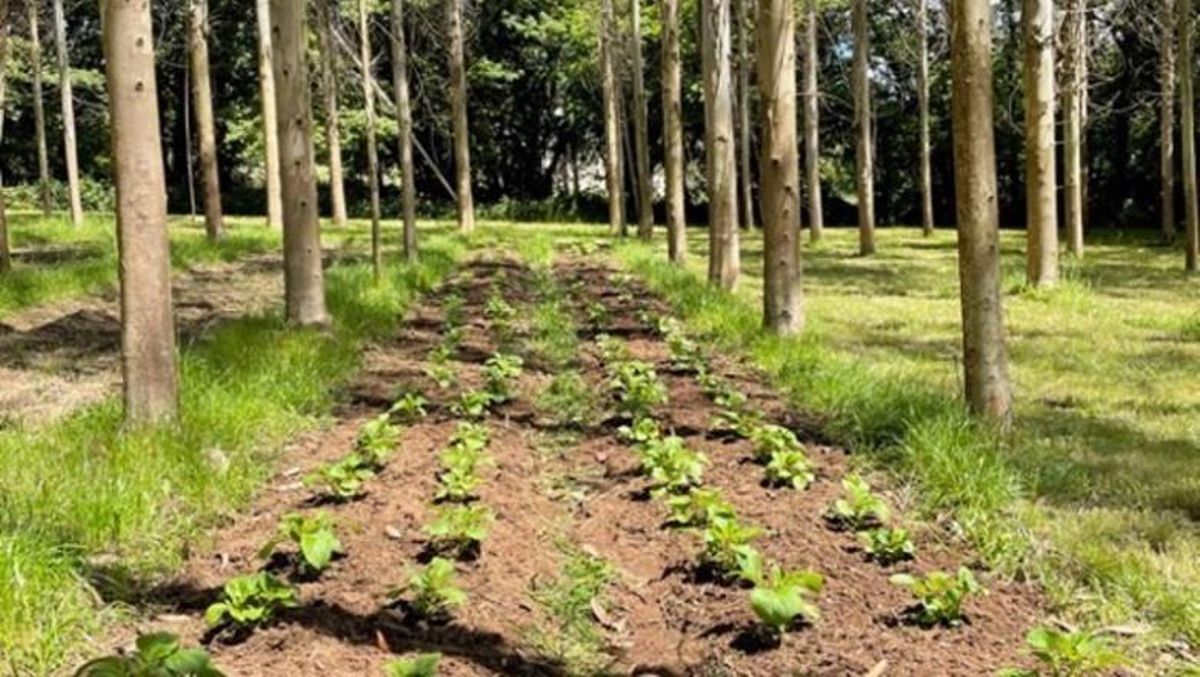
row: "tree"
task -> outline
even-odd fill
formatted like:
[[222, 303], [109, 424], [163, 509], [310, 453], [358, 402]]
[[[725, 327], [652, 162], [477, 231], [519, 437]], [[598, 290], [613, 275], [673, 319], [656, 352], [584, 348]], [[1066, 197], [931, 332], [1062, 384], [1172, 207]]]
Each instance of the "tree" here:
[[749, 48], [751, 37], [751, 27], [749, 15], [749, 0], [734, 0], [737, 48], [737, 87], [738, 95], [736, 108], [737, 112], [740, 198], [741, 210], [740, 224], [742, 228], [749, 229], [755, 227], [751, 162], [752, 158], [751, 137], [751, 83], [750, 78], [752, 63]]
[[319, 228], [318, 200], [314, 164], [311, 94], [305, 47], [307, 33], [305, 5], [291, 0], [270, 0], [271, 34], [274, 38], [275, 57], [272, 61], [278, 119], [277, 135], [280, 142], [281, 166], [287, 170], [281, 174], [286, 316], [290, 323], [299, 326], [325, 326], [329, 321], [325, 300]]
[[866, 5], [867, 0], [853, 0], [852, 15], [852, 27], [854, 38], [853, 86], [855, 110], [856, 153], [856, 176], [860, 241], [860, 254], [867, 255], [875, 253], [875, 217], [872, 118], [869, 61], [870, 50], [868, 16]]
[[358, 8], [360, 51], [363, 94], [365, 103], [367, 167], [370, 203], [372, 253], [372, 264], [374, 277], [377, 282], [382, 278], [382, 250], [380, 216], [380, 200], [379, 165], [378, 156], [372, 48], [370, 34], [368, 0], [359, 0]]
[[635, 165], [637, 183], [639, 216], [638, 235], [640, 239], [649, 240], [653, 234], [654, 217], [652, 185], [652, 177], [650, 171], [650, 156], [647, 106], [644, 83], [640, 0], [631, 0], [632, 45], [633, 75], [632, 79], [634, 116]]
[[135, 425], [149, 424], [174, 418], [178, 404], [178, 382], [170, 279], [165, 180], [161, 148], [152, 21], [149, 3], [107, 2], [102, 4], [105, 59], [112, 133], [113, 170], [116, 189], [117, 234], [120, 268], [121, 341], [126, 422]]
[[612, 0], [602, 0], [602, 11], [600, 31], [600, 45], [605, 133], [605, 155], [606, 179], [609, 207], [610, 232], [614, 235], [625, 233], [624, 186], [624, 168], [622, 156], [622, 130], [620, 122], [620, 96], [616, 73], [614, 37], [615, 25]]
[[1024, 61], [1027, 228], [1027, 281], [1034, 287], [1048, 287], [1056, 284], [1058, 277], [1057, 188], [1055, 129], [1054, 14], [1053, 0], [1024, 0], [1023, 9], [1024, 39]]
[[[8, 0], [0, 0], [0, 145], [4, 138], [4, 128], [7, 79], [8, 52], [10, 28], [9, 5]], [[0, 273], [8, 273], [11, 269], [11, 255], [3, 177], [0, 173]]]
[[1188, 272], [1196, 272], [1200, 255], [1200, 206], [1198, 202], [1196, 176], [1197, 166], [1195, 148], [1195, 102], [1193, 73], [1192, 0], [1178, 0], [1179, 15], [1177, 20], [1178, 34], [1182, 153], [1186, 227], [1185, 268]]
[[815, 242], [821, 239], [823, 232], [823, 204], [820, 171], [820, 144], [818, 62], [817, 0], [805, 0], [804, 43], [805, 48], [803, 61], [804, 75], [803, 88], [804, 119], [805, 171], [809, 210], [809, 224], [811, 239]]
[[270, 0], [255, 0], [258, 35], [258, 60], [264, 140], [268, 220], [268, 226], [278, 229], [283, 225], [283, 211], [281, 181], [281, 167], [279, 129], [274, 62], [275, 57], [271, 29], [273, 21]]
[[337, 72], [338, 66], [338, 52], [333, 36], [333, 9], [330, 4], [337, 0], [317, 0], [318, 38], [321, 61], [321, 83], [326, 139], [329, 156], [331, 214], [335, 227], [346, 228], [348, 220], [344, 183], [344, 174], [340, 134], [339, 89]]
[[43, 81], [39, 20], [40, 0], [26, 0], [29, 30], [29, 52], [30, 68], [32, 72], [33, 103], [38, 161], [39, 183], [39, 191], [43, 215], [49, 216], [52, 206], [48, 153], [43, 96]]
[[54, 0], [53, 5], [54, 26], [60, 79], [60, 88], [65, 162], [68, 181], [69, 207], [72, 224], [77, 227], [83, 225], [83, 212], [80, 182], [72, 83], [66, 33], [66, 24], [62, 0]]
[[762, 120], [761, 192], [764, 239], [764, 326], [775, 333], [789, 335], [801, 331], [804, 323], [798, 219], [799, 205], [799, 171], [796, 120], [795, 21], [790, 0], [759, 0], [756, 23], [758, 77]]
[[1161, 223], [1163, 238], [1168, 242], [1173, 242], [1176, 236], [1175, 193], [1175, 149], [1174, 144], [1175, 122], [1175, 89], [1176, 85], [1175, 62], [1175, 0], [1162, 0], [1159, 41], [1160, 67], [1160, 162], [1161, 200]]
[[206, 232], [210, 241], [218, 241], [222, 235], [223, 221], [216, 142], [215, 122], [213, 108], [208, 51], [208, 0], [190, 0], [189, 42], [192, 94], [198, 132], [200, 162], [204, 183], [204, 204]]
[[928, 0], [917, 0], [918, 66], [918, 86], [919, 128], [922, 230], [925, 236], [932, 236], [934, 229], [932, 172], [931, 157], [929, 97], [930, 93], [929, 73], [928, 24]]
[[683, 136], [679, 9], [679, 0], [661, 0], [663, 53], [662, 68], [665, 173], [666, 177], [666, 205], [669, 260], [681, 265], [687, 256], [684, 171], [685, 164]]
[[1084, 89], [1086, 85], [1086, 0], [1066, 0], [1065, 13], [1063, 21], [1064, 62], [1063, 69], [1065, 81], [1063, 89], [1064, 147], [1064, 215], [1069, 252], [1075, 256], [1082, 256], [1084, 252], [1084, 209], [1082, 153], [1082, 137], [1084, 106]]
[[1001, 280], [995, 144], [994, 140], [991, 35], [992, 26], [990, 0], [953, 0], [951, 15], [951, 53], [954, 156], [963, 337], [966, 399], [972, 410], [1006, 427], [1011, 423], [1011, 402], [1001, 302]]
[[443, 0], [446, 4], [448, 29], [451, 113], [453, 124], [457, 209], [459, 226], [462, 231], [468, 233], [474, 230], [475, 225], [470, 158], [470, 143], [467, 104], [467, 88], [465, 68], [463, 21], [460, 0]]
[[416, 212], [416, 199], [412, 141], [412, 130], [413, 126], [408, 79], [407, 52], [403, 6], [405, 0], [392, 0], [391, 31], [393, 82], [395, 93], [395, 105], [399, 128], [398, 133], [399, 152], [402, 180], [402, 205], [404, 224], [404, 253], [407, 261], [414, 262], [417, 257]]
[[705, 140], [710, 237], [708, 281], [725, 289], [732, 289], [736, 284], [740, 269], [739, 238], [737, 224], [737, 178], [734, 139], [733, 90], [730, 0], [703, 0], [702, 57], [703, 84], [705, 103]]

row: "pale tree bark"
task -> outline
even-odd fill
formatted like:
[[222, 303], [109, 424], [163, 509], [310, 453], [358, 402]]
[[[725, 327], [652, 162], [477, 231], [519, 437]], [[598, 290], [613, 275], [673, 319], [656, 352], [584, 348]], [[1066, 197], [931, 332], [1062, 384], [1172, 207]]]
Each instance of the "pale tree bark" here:
[[311, 93], [306, 52], [306, 14], [304, 4], [289, 0], [270, 0], [270, 33], [274, 39], [273, 79], [275, 86], [281, 164], [286, 170], [281, 175], [281, 192], [283, 208], [283, 226], [286, 317], [290, 324], [300, 326], [325, 326], [330, 322], [325, 300], [319, 225], [319, 210], [314, 163]]
[[818, 58], [818, 0], [806, 0], [804, 29], [805, 33], [803, 66], [804, 72], [803, 91], [805, 159], [805, 171], [808, 202], [810, 236], [813, 242], [820, 241], [823, 235], [823, 203], [820, 173], [820, 144]]
[[73, 226], [78, 227], [83, 224], [83, 210], [80, 183], [76, 128], [74, 112], [73, 92], [66, 32], [65, 14], [62, 0], [54, 0], [53, 5], [54, 31], [60, 78], [60, 88], [65, 162], [68, 182], [69, 212]]
[[102, 22], [112, 136], [112, 149], [116, 191], [117, 237], [120, 266], [121, 336], [125, 422], [136, 426], [164, 421], [176, 417], [178, 404], [178, 380], [170, 278], [166, 194], [158, 109], [151, 11], [149, 2], [104, 2]]
[[196, 118], [200, 166], [204, 184], [204, 203], [206, 233], [210, 241], [218, 241], [222, 234], [223, 222], [212, 95], [208, 50], [208, 0], [190, 0], [189, 45], [193, 106]]
[[737, 222], [737, 192], [736, 151], [734, 141], [733, 89], [730, 0], [702, 0], [703, 27], [702, 31], [703, 79], [706, 118], [705, 139], [710, 238], [708, 281], [724, 289], [732, 289], [736, 284], [740, 270], [740, 250]]
[[258, 58], [260, 91], [261, 95], [265, 153], [266, 197], [268, 213], [268, 225], [273, 228], [281, 228], [283, 223], [283, 201], [281, 189], [281, 167], [279, 130], [280, 126], [278, 121], [273, 38], [271, 31], [273, 20], [271, 13], [271, 0], [255, 0], [258, 35]]
[[679, 11], [679, 0], [661, 0], [663, 50], [662, 67], [664, 134], [664, 149], [666, 184], [666, 204], [669, 260], [680, 265], [686, 260], [686, 232], [683, 125], [681, 106], [682, 98]]
[[1063, 110], [1064, 126], [1063, 152], [1064, 214], [1068, 251], [1077, 258], [1084, 254], [1084, 219], [1082, 154], [1083, 102], [1083, 89], [1086, 85], [1084, 70], [1085, 54], [1085, 28], [1086, 0], [1066, 0], [1063, 30], [1064, 62]]
[[928, 34], [929, 30], [928, 19], [928, 0], [917, 0], [918, 62], [917, 87], [919, 114], [920, 174], [922, 229], [924, 236], [931, 236], [934, 231], [931, 156], [929, 94], [930, 96]]
[[799, 165], [796, 122], [795, 23], [791, 0], [759, 0], [756, 25], [758, 76], [762, 127], [761, 184], [764, 248], [764, 327], [778, 334], [789, 335], [802, 331], [804, 324], [804, 316], [798, 220], [799, 202]]
[[634, 135], [636, 159], [635, 163], [637, 184], [639, 218], [638, 237], [643, 240], [650, 240], [653, 234], [654, 218], [652, 183], [652, 177], [650, 171], [650, 155], [647, 104], [644, 83], [644, 62], [642, 52], [641, 11], [640, 0], [631, 0], [632, 46], [632, 77], [634, 116]]
[[39, 23], [40, 0], [27, 0], [26, 5], [28, 14], [29, 36], [30, 43], [29, 52], [30, 66], [32, 73], [33, 104], [39, 177], [39, 191], [43, 216], [50, 216], [52, 204], [43, 90], [42, 56]]
[[[9, 11], [9, 0], [0, 0], [0, 146], [3, 142], [7, 83], [7, 71], [10, 28]], [[8, 273], [11, 269], [11, 255], [3, 177], [0, 172], [0, 273]]]
[[869, 65], [869, 30], [866, 0], [853, 0], [852, 21], [854, 40], [853, 87], [855, 107], [856, 155], [856, 175], [860, 245], [860, 254], [865, 255], [873, 254], [876, 250], [875, 237], [875, 220], [872, 117]]
[[461, 0], [442, 0], [446, 3], [448, 27], [451, 110], [454, 134], [454, 148], [458, 221], [461, 231], [469, 233], [475, 229], [475, 219], [473, 201], [467, 97], [467, 88], [464, 50], [464, 35]]
[[1051, 287], [1058, 281], [1057, 173], [1056, 169], [1054, 15], [1053, 0], [1023, 0], [1024, 48], [1024, 69], [1027, 226], [1027, 281], [1033, 287]]
[[1185, 255], [1185, 269], [1189, 272], [1196, 272], [1200, 255], [1200, 207], [1198, 203], [1196, 171], [1197, 167], [1195, 148], [1195, 102], [1193, 72], [1192, 0], [1177, 0], [1179, 13], [1177, 21], [1178, 33], [1181, 126], [1182, 168], [1185, 205], [1186, 238]]
[[1174, 143], [1176, 87], [1175, 58], [1175, 0], [1162, 0], [1160, 47], [1160, 159], [1162, 233], [1166, 242], [1173, 242], [1176, 237], [1175, 192], [1175, 147]]
[[382, 277], [382, 238], [380, 220], [380, 193], [374, 84], [373, 61], [370, 33], [368, 0], [359, 0], [358, 9], [360, 48], [360, 58], [362, 62], [362, 82], [365, 105], [368, 184], [370, 196], [370, 204], [372, 255], [372, 266], [374, 277], [377, 283]]
[[346, 228], [348, 221], [347, 206], [345, 194], [343, 161], [340, 134], [340, 125], [337, 45], [333, 36], [331, 3], [336, 0], [319, 0], [317, 4], [318, 38], [321, 61], [322, 96], [330, 178], [331, 214], [334, 225], [339, 228]]
[[957, 212], [966, 399], [972, 410], [1006, 428], [1011, 424], [1011, 400], [1002, 312], [996, 167], [993, 121], [991, 10], [989, 0], [952, 0], [951, 37], [952, 103], [955, 177]]
[[614, 32], [615, 24], [612, 0], [602, 0], [602, 12], [600, 32], [600, 45], [602, 76], [602, 86], [606, 143], [605, 151], [606, 178], [609, 208], [610, 235], [623, 234], [625, 230], [623, 141], [620, 117], [621, 95], [616, 73]]
[[740, 225], [744, 230], [755, 227], [755, 213], [753, 199], [751, 137], [751, 83], [750, 74], [753, 67], [749, 47], [752, 36], [750, 16], [749, 0], [734, 0], [737, 49], [737, 108], [740, 208]]
[[404, 225], [403, 237], [405, 258], [410, 263], [416, 261], [418, 252], [416, 225], [416, 198], [412, 140], [413, 124], [408, 80], [407, 49], [404, 16], [404, 0], [391, 0], [391, 37], [393, 76], [396, 112], [398, 121], [399, 150], [402, 186], [402, 206]]

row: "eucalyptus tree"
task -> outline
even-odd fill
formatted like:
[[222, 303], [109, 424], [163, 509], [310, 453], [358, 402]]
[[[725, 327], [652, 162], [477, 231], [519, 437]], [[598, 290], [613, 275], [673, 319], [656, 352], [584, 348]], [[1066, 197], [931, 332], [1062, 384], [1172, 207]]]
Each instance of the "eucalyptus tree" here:
[[456, 177], [456, 195], [459, 229], [469, 234], [475, 227], [468, 116], [468, 107], [463, 22], [461, 0], [444, 0], [446, 8], [449, 48], [450, 96]]
[[818, 24], [818, 0], [805, 0], [804, 9], [803, 106], [804, 110], [805, 180], [808, 203], [810, 236], [813, 241], [819, 241], [822, 237], [824, 226], [822, 187], [820, 172], [820, 126]]
[[1186, 239], [1185, 248], [1185, 270], [1196, 273], [1200, 256], [1200, 206], [1198, 202], [1196, 173], [1197, 167], [1195, 148], [1195, 102], [1193, 72], [1193, 34], [1192, 0], [1178, 0], [1178, 61], [1179, 67], [1183, 181], [1185, 204]]
[[686, 237], [685, 184], [684, 179], [685, 163], [683, 134], [679, 7], [679, 0], [662, 0], [661, 5], [663, 51], [662, 66], [665, 176], [666, 182], [666, 207], [668, 238], [668, 254], [671, 261], [680, 264], [685, 261], [687, 245]]
[[317, 0], [316, 7], [318, 43], [321, 69], [321, 88], [329, 172], [332, 222], [339, 228], [344, 228], [348, 221], [341, 140], [341, 123], [339, 101], [338, 52], [333, 33], [333, 23], [336, 17], [336, 0]]
[[382, 260], [381, 207], [379, 167], [377, 140], [377, 123], [375, 105], [375, 86], [369, 16], [368, 0], [358, 0], [358, 25], [363, 95], [365, 104], [367, 165], [370, 202], [372, 267], [375, 281], [380, 281], [382, 274]]
[[1054, 0], [1023, 0], [1026, 182], [1027, 280], [1031, 286], [1046, 287], [1056, 285], [1058, 278], [1058, 237], [1055, 120]]
[[74, 101], [63, 0], [53, 0], [53, 21], [59, 73], [64, 158], [67, 175], [69, 213], [73, 227], [80, 227], [83, 223], [83, 213], [74, 107]]
[[210, 70], [208, 44], [209, 25], [208, 20], [209, 5], [208, 0], [189, 0], [189, 31], [188, 48], [190, 60], [193, 107], [197, 124], [200, 166], [204, 187], [204, 204], [206, 233], [210, 241], [219, 240], [222, 234], [223, 220]]
[[1085, 111], [1087, 23], [1087, 0], [1066, 0], [1062, 27], [1064, 52], [1063, 57], [1063, 164], [1064, 216], [1068, 249], [1072, 255], [1079, 257], [1084, 254], [1084, 215], [1083, 128]]
[[412, 138], [413, 125], [408, 78], [408, 61], [404, 14], [404, 0], [391, 0], [391, 43], [393, 74], [394, 102], [398, 124], [398, 136], [402, 189], [402, 209], [404, 225], [403, 239], [405, 259], [411, 263], [416, 260], [418, 251], [416, 227], [416, 196], [414, 172]]
[[708, 278], [709, 282], [724, 289], [732, 289], [736, 284], [740, 270], [740, 249], [737, 212], [737, 182], [733, 90], [730, 0], [702, 0], [702, 74], [705, 105], [705, 144], [710, 236]]
[[599, 33], [599, 42], [602, 78], [602, 93], [604, 110], [606, 183], [608, 200], [610, 233], [614, 235], [625, 234], [624, 186], [624, 167], [622, 155], [623, 136], [620, 120], [621, 98], [616, 66], [617, 52], [615, 35], [616, 25], [612, 0], [601, 0], [602, 6]]
[[[10, 28], [9, 0], [0, 0], [0, 144], [3, 144], [6, 96], [8, 56]], [[11, 269], [11, 256], [7, 217], [7, 208], [4, 191], [3, 176], [0, 172], [0, 273], [8, 273]]]
[[48, 217], [52, 209], [52, 203], [48, 151], [43, 93], [43, 73], [40, 28], [40, 0], [26, 0], [27, 18], [29, 34], [29, 48], [28, 55], [31, 74], [32, 94], [38, 167], [39, 195], [43, 214]]
[[272, 32], [271, 0], [255, 0], [256, 19], [258, 39], [258, 69], [262, 116], [265, 158], [264, 163], [268, 225], [273, 228], [281, 228], [283, 223], [283, 213], [281, 178], [281, 154], [278, 135], [279, 125], [277, 109], [276, 83], [274, 63], [275, 58]]
[[867, 0], [852, 0], [852, 26], [854, 49], [852, 83], [855, 112], [856, 160], [856, 180], [858, 219], [860, 242], [860, 254], [869, 255], [876, 251], [875, 236], [874, 155], [873, 143], [870, 68], [870, 32]]
[[641, 9], [640, 0], [631, 0], [632, 88], [635, 156], [635, 175], [638, 198], [638, 238], [645, 240], [651, 239], [653, 233], [654, 217], [652, 183], [650, 160], [648, 118], [644, 79], [644, 63], [642, 51]]

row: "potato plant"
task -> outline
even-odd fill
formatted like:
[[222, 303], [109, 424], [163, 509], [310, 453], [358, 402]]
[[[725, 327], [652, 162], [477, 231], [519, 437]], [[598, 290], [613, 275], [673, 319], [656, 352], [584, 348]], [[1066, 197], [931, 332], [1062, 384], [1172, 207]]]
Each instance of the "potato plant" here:
[[621, 340], [606, 334], [599, 334], [595, 340], [602, 360], [605, 364], [610, 365], [628, 361], [630, 357], [628, 346]]
[[356, 440], [355, 448], [367, 467], [376, 472], [382, 469], [393, 452], [401, 437], [401, 430], [391, 422], [391, 416], [385, 413], [367, 422], [360, 430]]
[[392, 660], [385, 665], [384, 672], [387, 677], [436, 677], [441, 658], [441, 653], [426, 653], [409, 658]]
[[653, 408], [667, 403], [667, 392], [653, 367], [645, 362], [631, 361], [618, 363], [611, 367], [611, 376], [609, 386], [619, 412], [635, 418], [648, 416]]
[[736, 409], [722, 409], [713, 420], [712, 427], [717, 430], [728, 431], [737, 437], [743, 439], [751, 439], [755, 431], [763, 425], [763, 418], [761, 413], [754, 411], [744, 411]]
[[781, 450], [773, 453], [767, 463], [765, 470], [767, 481], [776, 486], [789, 486], [795, 489], [805, 489], [814, 481], [815, 475], [811, 462], [802, 451], [794, 450]]
[[871, 490], [870, 485], [860, 475], [850, 475], [843, 479], [844, 498], [837, 499], [831, 507], [828, 518], [836, 524], [858, 531], [886, 524], [890, 517], [890, 511], [885, 501]]
[[443, 390], [447, 390], [453, 387], [457, 382], [457, 376], [455, 370], [447, 364], [443, 363], [431, 363], [424, 371], [426, 376], [431, 380], [438, 389]]
[[882, 527], [860, 532], [858, 538], [864, 550], [871, 559], [885, 566], [890, 564], [914, 558], [915, 553], [915, 547], [907, 530], [899, 528]]
[[521, 375], [524, 363], [520, 356], [497, 353], [485, 362], [484, 375], [487, 385], [487, 391], [491, 396], [493, 403], [503, 403], [512, 399], [514, 395], [513, 389], [514, 383]]
[[777, 639], [790, 629], [798, 618], [811, 622], [820, 618], [819, 607], [809, 599], [822, 591], [824, 580], [820, 574], [810, 571], [784, 571], [777, 565], [772, 567], [770, 573], [757, 582], [750, 595], [750, 605], [755, 614], [771, 636]]
[[205, 619], [209, 626], [214, 627], [227, 623], [243, 628], [265, 625], [275, 618], [278, 613], [285, 609], [298, 607], [299, 603], [294, 589], [270, 573], [260, 572], [233, 578], [225, 584], [220, 601], [209, 606], [205, 614]]
[[1031, 653], [1040, 663], [1039, 669], [1030, 670], [1020, 669], [1008, 669], [1001, 672], [1001, 677], [1081, 677], [1106, 674], [1129, 663], [1128, 657], [1113, 648], [1109, 639], [1095, 632], [1083, 631], [1064, 631], [1046, 627], [1037, 627], [1027, 633], [1026, 642]]
[[963, 617], [962, 603], [969, 597], [983, 592], [970, 570], [961, 566], [955, 575], [940, 571], [934, 571], [924, 576], [916, 576], [905, 574], [898, 574], [891, 577], [891, 582], [910, 591], [917, 600], [918, 606], [916, 613], [917, 622], [925, 626], [943, 625], [952, 626], [958, 625]]
[[773, 424], [763, 424], [756, 427], [751, 431], [750, 438], [753, 444], [753, 452], [755, 460], [760, 463], [766, 464], [777, 454], [784, 452], [798, 452], [803, 454], [804, 448], [794, 433], [785, 427]]
[[704, 470], [708, 462], [705, 455], [688, 449], [681, 438], [673, 436], [651, 440], [645, 444], [641, 454], [643, 471], [648, 475], [654, 484], [653, 495], [658, 496], [679, 494], [701, 484]]
[[453, 563], [449, 560], [435, 556], [425, 568], [412, 575], [407, 585], [400, 590], [411, 593], [410, 607], [417, 615], [430, 620], [441, 620], [449, 616], [454, 609], [465, 604], [467, 600], [466, 594], [455, 585], [456, 570]]
[[701, 565], [712, 569], [715, 574], [727, 580], [739, 579], [752, 581], [761, 576], [762, 555], [750, 544], [762, 534], [759, 528], [741, 523], [735, 516], [720, 516], [711, 520], [702, 532], [703, 548], [701, 555]]
[[300, 553], [303, 571], [314, 573], [320, 573], [328, 567], [334, 555], [343, 552], [342, 544], [335, 534], [332, 520], [328, 514], [322, 511], [311, 517], [298, 513], [291, 513], [284, 516], [278, 526], [276, 536], [263, 546], [259, 553], [259, 557], [268, 557], [284, 542], [292, 542]]
[[200, 648], [184, 649], [177, 636], [169, 633], [155, 633], [138, 636], [134, 651], [123, 655], [101, 657], [84, 664], [75, 673], [75, 677], [223, 677], [223, 673], [216, 669], [206, 651]]
[[649, 417], [638, 417], [629, 425], [621, 426], [618, 430], [618, 436], [622, 441], [639, 448], [643, 448], [651, 442], [661, 439], [662, 435], [658, 422]]
[[352, 452], [338, 461], [326, 465], [305, 477], [305, 483], [310, 486], [323, 486], [327, 495], [336, 501], [348, 501], [361, 497], [364, 493], [364, 482], [375, 475], [372, 465], [357, 452]]
[[428, 401], [421, 393], [407, 392], [397, 398], [389, 410], [389, 414], [403, 423], [410, 424], [419, 421], [427, 416]]
[[666, 503], [670, 511], [667, 523], [673, 526], [702, 528], [706, 527], [719, 519], [734, 519], [736, 515], [733, 508], [716, 489], [694, 488], [689, 492], [668, 497]]
[[424, 531], [430, 538], [432, 547], [437, 551], [452, 553], [458, 556], [462, 556], [478, 547], [486, 538], [491, 525], [495, 519], [494, 513], [485, 506], [450, 505], [437, 508], [434, 521], [425, 527]]
[[485, 417], [494, 402], [494, 397], [490, 392], [483, 390], [469, 390], [462, 393], [452, 406], [452, 410], [455, 415], [472, 420], [479, 420]]

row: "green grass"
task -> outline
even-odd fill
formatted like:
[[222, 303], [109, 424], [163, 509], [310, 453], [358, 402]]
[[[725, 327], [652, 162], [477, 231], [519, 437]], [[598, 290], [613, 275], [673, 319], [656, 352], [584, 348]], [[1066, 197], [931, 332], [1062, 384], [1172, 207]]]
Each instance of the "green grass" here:
[[329, 333], [286, 328], [278, 314], [248, 317], [221, 326], [181, 354], [182, 416], [174, 427], [135, 433], [122, 432], [120, 404], [112, 400], [39, 428], [17, 428], [0, 431], [0, 582], [0, 664], [15, 674], [49, 674], [71, 661], [118, 608], [113, 602], [135, 601], [147, 583], [179, 562], [185, 544], [202, 538], [204, 528], [243, 506], [268, 475], [280, 446], [298, 431], [318, 425], [331, 402], [332, 389], [356, 370], [363, 342], [392, 332], [414, 295], [448, 273], [465, 246], [457, 236], [428, 233], [419, 266], [390, 265], [383, 284], [374, 286], [368, 266], [354, 263], [336, 265], [327, 272], [328, 300], [336, 322]]

